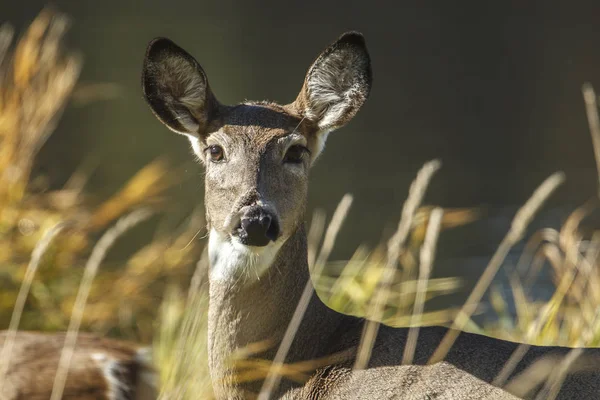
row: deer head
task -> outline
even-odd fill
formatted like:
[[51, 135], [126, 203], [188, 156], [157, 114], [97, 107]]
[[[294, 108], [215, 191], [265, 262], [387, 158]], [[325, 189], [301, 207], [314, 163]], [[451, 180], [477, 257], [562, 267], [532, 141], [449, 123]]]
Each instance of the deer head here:
[[149, 44], [144, 62], [142, 80], [144, 95], [156, 117], [172, 130], [187, 136], [196, 155], [205, 168], [205, 200], [207, 219], [210, 231], [209, 254], [211, 262], [211, 279], [230, 279], [244, 273], [251, 266], [259, 276], [263, 268], [267, 268], [280, 247], [303, 223], [307, 194], [309, 169], [323, 149], [328, 134], [351, 120], [368, 97], [372, 81], [370, 61], [363, 36], [355, 31], [344, 34], [318, 57], [309, 69], [299, 94], [294, 102], [284, 105], [268, 102], [248, 102], [232, 106], [221, 104], [211, 90], [204, 70], [192, 56], [168, 39], [158, 37]]

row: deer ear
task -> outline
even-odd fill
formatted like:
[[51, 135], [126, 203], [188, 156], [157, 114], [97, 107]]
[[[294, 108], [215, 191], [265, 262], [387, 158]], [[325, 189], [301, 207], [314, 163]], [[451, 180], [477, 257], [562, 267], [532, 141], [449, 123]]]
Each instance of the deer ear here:
[[370, 60], [363, 35], [357, 32], [347, 32], [324, 51], [320, 55], [308, 70], [303, 87], [295, 103], [304, 118], [315, 123], [320, 131], [330, 131], [345, 125], [357, 112], [365, 102], [371, 89], [372, 75]]
[[199, 137], [203, 136], [209, 123], [215, 116], [218, 110], [219, 103], [211, 92], [206, 75], [197, 61], [185, 51], [167, 38], [155, 38], [148, 46], [143, 64], [142, 79], [142, 85], [144, 96], [156, 117], [170, 129], [178, 133]]

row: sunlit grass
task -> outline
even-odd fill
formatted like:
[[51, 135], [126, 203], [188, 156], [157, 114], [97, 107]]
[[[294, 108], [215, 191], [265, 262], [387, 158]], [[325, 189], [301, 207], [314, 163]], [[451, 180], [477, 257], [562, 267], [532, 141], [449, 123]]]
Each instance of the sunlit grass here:
[[209, 399], [213, 397], [208, 363], [207, 323], [208, 301], [207, 290], [202, 290], [193, 296], [185, 296], [172, 286], [168, 291], [161, 307], [154, 343], [154, 356], [157, 365], [160, 365], [160, 399], [186, 400], [197, 399]]
[[[558, 344], [566, 346], [581, 346], [596, 347], [600, 346], [600, 317], [599, 313], [600, 297], [600, 276], [599, 272], [600, 230], [582, 228], [582, 224], [593, 212], [598, 210], [598, 199], [593, 199], [582, 206], [573, 211], [559, 230], [548, 228], [534, 233], [529, 240], [516, 268], [508, 271], [512, 289], [510, 294], [516, 307], [516, 319], [508, 318], [509, 309], [507, 299], [497, 290], [491, 291], [491, 303], [499, 318], [485, 326], [486, 331], [496, 336], [534, 344]], [[543, 273], [551, 275], [556, 289], [549, 300], [545, 301], [537, 298], [533, 292], [537, 278]], [[543, 271], [544, 267], [551, 271]]]
[[[63, 109], [67, 107], [74, 90], [85, 91], [77, 82], [81, 64], [79, 55], [64, 47], [63, 36], [69, 24], [64, 16], [46, 9], [33, 22], [25, 33], [15, 42], [11, 27], [5, 24], [0, 29], [0, 283], [0, 328], [7, 328], [32, 251], [43, 235], [57, 223], [69, 223], [53, 241], [41, 260], [25, 304], [20, 324], [20, 329], [66, 330], [86, 259], [102, 233], [122, 216], [138, 208], [151, 207], [158, 211], [166, 197], [168, 188], [178, 181], [165, 160], [159, 159], [142, 168], [114, 195], [102, 201], [93, 200], [85, 185], [90, 171], [78, 170], [62, 189], [49, 191], [38, 190], [32, 182], [39, 178], [31, 175], [36, 153], [49, 140]], [[85, 329], [149, 343], [159, 303], [168, 282], [182, 288], [187, 287], [194, 263], [201, 251], [202, 243], [190, 239], [205, 226], [201, 214], [196, 214], [175, 230], [157, 235], [140, 249], [131, 249], [129, 258], [103, 263], [93, 284], [82, 323]]]
[[[175, 180], [166, 161], [159, 159], [142, 168], [116, 194], [96, 205], [89, 198], [85, 173], [78, 170], [64, 188], [56, 191], [35, 191], [31, 174], [37, 152], [50, 137], [57, 121], [77, 87], [81, 57], [63, 47], [62, 37], [68, 24], [64, 16], [45, 10], [13, 46], [12, 30], [6, 25], [0, 28], [0, 285], [0, 328], [7, 328], [21, 288], [31, 285], [18, 326], [23, 329], [67, 330], [86, 261], [103, 233], [124, 215], [140, 208], [159, 209]], [[309, 258], [316, 292], [330, 307], [344, 313], [368, 317], [392, 326], [457, 325], [467, 330], [524, 343], [600, 347], [600, 229], [586, 223], [599, 207], [598, 197], [575, 209], [559, 230], [552, 227], [528, 234], [520, 261], [514, 269], [498, 263], [510, 277], [512, 302], [499, 290], [484, 284], [467, 310], [457, 307], [423, 312], [415, 319], [415, 300], [420, 311], [423, 302], [461, 290], [461, 280], [452, 277], [421, 280], [425, 257], [431, 257], [435, 269], [434, 249], [427, 250], [424, 245], [434, 206], [422, 206], [422, 193], [403, 211], [403, 221], [387, 246], [359, 247], [348, 261], [327, 262], [352, 199], [346, 197], [326, 234], [323, 245], [319, 247], [325, 228], [323, 213], [316, 213], [309, 236]], [[209, 399], [212, 395], [206, 336], [208, 304], [206, 282], [207, 261], [203, 258], [192, 274], [205, 242], [195, 238], [205, 225], [201, 209], [175, 230], [159, 235], [139, 249], [133, 249], [127, 259], [101, 264], [84, 305], [82, 329], [153, 344], [154, 362], [159, 367], [162, 399]], [[272, 364], [253, 357], [270, 344], [258, 343], [231, 357], [239, 380], [265, 379], [274, 373]], [[441, 209], [440, 235], [451, 234], [451, 229], [482, 217], [477, 209]], [[26, 274], [34, 249], [51, 228], [64, 221], [69, 223], [47, 247], [33, 277]], [[310, 370], [332, 360], [308, 360], [302, 363], [282, 366], [276, 373], [302, 382]], [[479, 327], [471, 318], [484, 295], [499, 317]], [[556, 288], [550, 299], [537, 298], [534, 288], [540, 274], [551, 274]], [[593, 114], [590, 119], [594, 143], [600, 143], [600, 132], [596, 132]], [[596, 112], [596, 104], [589, 108], [591, 87], [586, 87], [588, 112]], [[508, 303], [515, 303], [515, 317]]]

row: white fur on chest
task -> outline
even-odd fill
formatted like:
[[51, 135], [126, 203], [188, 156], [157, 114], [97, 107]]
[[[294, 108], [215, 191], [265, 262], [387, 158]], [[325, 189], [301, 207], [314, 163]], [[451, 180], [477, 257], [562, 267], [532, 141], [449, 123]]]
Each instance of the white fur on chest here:
[[271, 267], [283, 242], [281, 240], [263, 247], [256, 247], [243, 245], [230, 237], [211, 228], [209, 239], [210, 280], [224, 282], [231, 281], [235, 281], [242, 277], [246, 277], [250, 280], [260, 279], [263, 274]]

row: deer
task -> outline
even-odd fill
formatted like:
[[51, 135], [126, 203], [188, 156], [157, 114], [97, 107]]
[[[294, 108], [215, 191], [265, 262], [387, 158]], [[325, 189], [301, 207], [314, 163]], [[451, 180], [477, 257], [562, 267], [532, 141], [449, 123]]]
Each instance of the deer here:
[[[322, 152], [329, 134], [350, 122], [369, 97], [372, 84], [371, 60], [363, 34], [352, 31], [343, 34], [320, 54], [308, 69], [299, 93], [291, 103], [283, 104], [267, 101], [247, 101], [233, 106], [221, 104], [211, 89], [205, 71], [194, 57], [167, 38], [156, 38], [148, 45], [143, 65], [142, 84], [144, 97], [156, 117], [170, 130], [187, 137], [195, 155], [204, 168], [205, 203], [208, 232], [209, 282], [208, 338], [210, 371], [216, 397], [220, 399], [243, 399], [260, 393], [264, 381], [238, 382], [228, 360], [237, 349], [267, 340], [274, 345], [260, 354], [260, 358], [272, 362], [307, 283], [312, 285], [307, 258], [307, 232], [305, 224], [309, 171]], [[352, 369], [366, 319], [332, 311], [314, 292], [284, 360], [286, 364], [330, 357], [345, 351], [352, 352], [348, 358], [314, 370], [305, 384], [299, 384], [284, 378], [271, 394], [273, 398], [300, 399], [393, 399], [450, 398], [454, 399], [515, 398], [492, 384], [520, 344], [462, 331], [444, 361], [428, 364], [429, 359], [449, 328], [439, 326], [421, 327], [414, 362], [402, 366], [402, 355], [408, 329], [383, 326], [379, 329], [368, 365], [363, 369]], [[558, 398], [597, 398], [600, 394], [599, 351], [589, 349], [571, 365], [573, 373], [565, 378]], [[509, 376], [514, 377], [543, 356], [556, 363], [572, 349], [531, 346]]]
[[[208, 327], [208, 360], [215, 397], [219, 399], [247, 399], [261, 393], [264, 380], [239, 381], [230, 360], [235, 352], [256, 343], [270, 343], [256, 356], [273, 363], [305, 287], [312, 285], [308, 262], [305, 220], [309, 171], [324, 148], [329, 133], [349, 123], [368, 98], [372, 83], [371, 61], [363, 34], [347, 31], [323, 51], [311, 65], [296, 100], [283, 106], [273, 102], [245, 102], [232, 106], [221, 104], [212, 92], [203, 68], [191, 55], [167, 38], [155, 38], [147, 47], [142, 69], [142, 94], [156, 117], [169, 129], [188, 138], [195, 155], [205, 169], [205, 207], [208, 228], [209, 288]], [[326, 365], [315, 365], [304, 383], [283, 377], [273, 390], [261, 398], [304, 399], [516, 399], [518, 394], [497, 386], [494, 380], [520, 344], [462, 331], [444, 361], [427, 363], [449, 328], [439, 326], [421, 327], [413, 361], [403, 365], [402, 358], [409, 328], [380, 327], [366, 368], [353, 368], [366, 319], [333, 311], [313, 292], [283, 362], [287, 364], [317, 360], [329, 360]], [[156, 379], [145, 349], [131, 343], [80, 334], [62, 393], [64, 399], [137, 400], [157, 399]], [[8, 363], [5, 376], [0, 375], [0, 400], [50, 399], [54, 378], [65, 339], [64, 333], [0, 332], [0, 345], [11, 340], [11, 358], [0, 362]], [[559, 399], [594, 398], [600, 393], [597, 351], [590, 349], [570, 365], [575, 372], [564, 379]], [[519, 374], [542, 357], [557, 365], [572, 349], [532, 346], [517, 364], [511, 376]]]
[[[73, 354], [61, 398], [76, 400], [149, 400], [157, 398], [157, 379], [148, 349], [126, 341], [103, 338], [93, 334], [79, 333], [77, 340], [77, 346]], [[0, 349], [10, 340], [11, 350], [9, 358], [0, 360], [0, 400], [47, 400], [53, 397], [54, 383], [66, 337], [65, 333], [48, 333], [20, 331], [12, 334], [8, 331], [0, 332]], [[3, 363], [8, 363], [3, 374]]]

